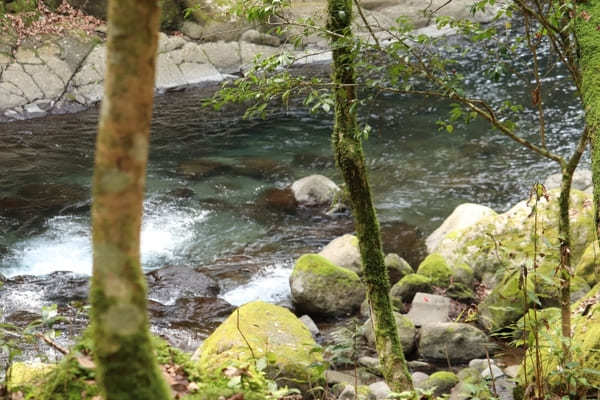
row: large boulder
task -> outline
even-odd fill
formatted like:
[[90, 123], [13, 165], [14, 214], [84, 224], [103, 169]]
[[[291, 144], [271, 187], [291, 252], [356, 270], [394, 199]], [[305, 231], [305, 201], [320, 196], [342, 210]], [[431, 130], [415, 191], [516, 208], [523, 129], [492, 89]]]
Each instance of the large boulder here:
[[396, 308], [402, 309], [404, 303], [411, 303], [416, 293], [421, 292], [432, 292], [432, 279], [426, 276], [418, 274], [408, 274], [395, 284], [392, 287], [390, 291], [390, 297], [393, 304]]
[[434, 286], [447, 287], [450, 283], [452, 275], [452, 270], [444, 258], [438, 254], [431, 254], [420, 264], [417, 270], [417, 274], [429, 277]]
[[[397, 331], [403, 348], [404, 354], [409, 354], [415, 349], [416, 328], [410, 319], [399, 313], [394, 313], [397, 326]], [[370, 317], [363, 326], [365, 336], [370, 346], [375, 346], [375, 335], [372, 321]]]
[[330, 205], [333, 201], [340, 191], [340, 188], [330, 179], [322, 175], [312, 175], [299, 179], [292, 184], [291, 188], [298, 203], [304, 206], [317, 206]]
[[194, 356], [201, 372], [224, 377], [223, 370], [230, 366], [240, 366], [244, 364], [252, 364], [258, 359], [268, 356], [270, 360], [269, 375], [276, 378], [278, 382], [292, 386], [318, 385], [322, 380], [322, 373], [314, 364], [321, 362], [320, 353], [313, 351], [317, 346], [305, 325], [290, 311], [282, 307], [259, 301], [255, 301], [240, 307], [223, 322], [204, 342]]
[[341, 267], [346, 268], [358, 274], [362, 274], [362, 263], [358, 240], [354, 235], [347, 234], [333, 240], [323, 248], [319, 254], [334, 264]]
[[459, 378], [453, 372], [447, 371], [439, 371], [434, 373], [425, 380], [419, 384], [418, 388], [426, 390], [433, 390], [433, 397], [437, 398], [438, 397], [450, 393], [453, 387], [459, 383]]
[[486, 351], [492, 347], [486, 335], [479, 329], [469, 324], [452, 322], [425, 325], [421, 329], [421, 334], [418, 346], [419, 353], [425, 360], [441, 362], [462, 363], [475, 358], [486, 357]]
[[[593, 185], [592, 178], [592, 171], [588, 169], [578, 168], [573, 175], [572, 181], [571, 185], [572, 189], [576, 189], [582, 191]], [[553, 175], [548, 176], [544, 182], [544, 186], [545, 186], [547, 190], [560, 188], [562, 179], [562, 173], [552, 174]]]
[[454, 210], [435, 231], [428, 236], [426, 240], [427, 250], [432, 253], [446, 234], [452, 231], [466, 229], [485, 217], [497, 215], [495, 211], [488, 207], [471, 203], [466, 203], [458, 206]]
[[293, 305], [300, 312], [315, 316], [340, 316], [352, 313], [359, 309], [366, 295], [365, 287], [356, 273], [347, 269], [335, 265], [322, 256], [315, 254], [306, 254], [299, 258], [290, 277], [290, 285]]

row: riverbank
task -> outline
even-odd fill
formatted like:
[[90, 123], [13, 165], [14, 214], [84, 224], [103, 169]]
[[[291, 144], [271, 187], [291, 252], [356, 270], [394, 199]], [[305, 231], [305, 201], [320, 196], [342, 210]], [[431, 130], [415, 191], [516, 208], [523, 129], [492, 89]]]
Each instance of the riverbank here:
[[[51, 114], [61, 114], [81, 111], [99, 102], [102, 98], [106, 51], [105, 47], [106, 25], [100, 25], [91, 30], [67, 29], [59, 34], [34, 35], [21, 41], [12, 34], [0, 33], [0, 122], [42, 117]], [[301, 49], [292, 46], [293, 33], [277, 36], [265, 33], [266, 28], [239, 22], [228, 28], [227, 24], [202, 24], [186, 20], [180, 30], [170, 35], [160, 33], [157, 63], [156, 90], [158, 94], [193, 87], [218, 87], [219, 83], [243, 74], [257, 56], [266, 57], [287, 52], [298, 58], [296, 65], [300, 67], [328, 64], [331, 60], [326, 39], [317, 35], [307, 36]], [[426, 17], [411, 1], [398, 0], [381, 3], [365, 1], [367, 19], [378, 27], [377, 34], [385, 37], [385, 31], [395, 25], [395, 19], [406, 14], [419, 32], [433, 35], [446, 33], [435, 28], [432, 17]], [[289, 18], [315, 18], [316, 23], [323, 22], [325, 1], [307, 3], [293, 2], [289, 11]], [[461, 0], [441, 9], [439, 14], [462, 18], [468, 17], [472, 1]], [[486, 22], [492, 20], [492, 12], [476, 16], [477, 21]], [[368, 35], [364, 26], [356, 23], [357, 35]]]

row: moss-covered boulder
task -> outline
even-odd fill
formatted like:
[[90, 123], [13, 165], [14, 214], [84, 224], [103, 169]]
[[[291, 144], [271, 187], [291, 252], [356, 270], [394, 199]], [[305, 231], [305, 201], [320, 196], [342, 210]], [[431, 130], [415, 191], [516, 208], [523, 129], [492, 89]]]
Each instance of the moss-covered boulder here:
[[593, 286], [600, 281], [600, 246], [598, 245], [598, 241], [595, 241], [588, 245], [575, 269], [575, 275], [583, 279], [591, 286]]
[[401, 280], [406, 275], [414, 273], [414, 271], [407, 261], [405, 260], [397, 254], [393, 253], [388, 253], [385, 257], [384, 261], [388, 271], [389, 280], [391, 285], [393, 285], [397, 282]]
[[[521, 265], [531, 266], [534, 248], [534, 243], [532, 234], [535, 221], [534, 203], [522, 201], [505, 213], [485, 217], [465, 229], [449, 231], [435, 249], [435, 253], [444, 257], [448, 265], [468, 264], [473, 270], [476, 279], [480, 279], [495, 275], [499, 271], [511, 271], [519, 269]], [[570, 201], [571, 209], [570, 216], [572, 266], [576, 266], [585, 250], [594, 239], [593, 213], [593, 203], [591, 195], [572, 189]], [[558, 202], [559, 192], [552, 189], [549, 193], [549, 201], [541, 200], [537, 206], [538, 224], [539, 234], [543, 225], [543, 238], [539, 238], [536, 245], [538, 256], [546, 262], [557, 264], [559, 259], [558, 220]], [[498, 281], [491, 281], [494, 285]]]
[[419, 388], [427, 390], [433, 389], [433, 396], [436, 397], [444, 395], [449, 393], [453, 387], [459, 383], [459, 379], [453, 372], [447, 371], [438, 371], [429, 376], [426, 380], [419, 384]]
[[260, 359], [264, 357], [271, 361], [269, 372], [278, 382], [292, 386], [318, 385], [324, 379], [315, 364], [321, 362], [320, 353], [313, 351], [317, 346], [305, 325], [290, 311], [282, 307], [260, 301], [255, 301], [240, 307], [232, 314], [206, 339], [193, 358], [197, 360], [197, 365], [200, 371], [208, 375], [214, 374], [221, 375], [224, 368], [255, 362], [253, 358]]
[[358, 310], [366, 295], [366, 291], [357, 274], [347, 269], [336, 266], [322, 256], [315, 254], [306, 254], [299, 258], [290, 277], [290, 285], [293, 304], [299, 312], [315, 316], [339, 316], [353, 313]]
[[416, 292], [431, 293], [432, 289], [432, 279], [423, 275], [413, 273], [405, 276], [400, 281], [393, 285], [390, 291], [390, 296], [393, 306], [399, 309], [403, 309], [404, 305], [402, 304], [412, 302]]
[[346, 234], [333, 240], [324, 247], [319, 254], [321, 256], [325, 258], [335, 265], [348, 269], [358, 274], [362, 274], [362, 263], [358, 240], [356, 236], [350, 234]]
[[50, 364], [38, 362], [34, 363], [16, 362], [11, 365], [6, 383], [7, 391], [12, 392], [28, 386], [36, 386], [40, 384], [48, 373], [56, 367], [54, 364]]
[[[410, 319], [399, 313], [394, 313], [395, 320], [396, 320], [398, 335], [400, 339], [404, 353], [407, 354], [411, 353], [415, 349], [416, 328]], [[375, 335], [372, 320], [369, 318], [363, 326], [366, 339], [371, 346], [375, 346]]]
[[427, 256], [419, 266], [417, 270], [418, 274], [431, 278], [431, 281], [434, 286], [447, 287], [450, 283], [452, 271], [444, 257], [438, 254], [432, 254]]
[[559, 323], [561, 312], [559, 308], [555, 307], [550, 307], [537, 310], [531, 309], [516, 322], [513, 331], [513, 338], [519, 343], [525, 341], [529, 343], [533, 343], [533, 332], [538, 331], [551, 324]]
[[421, 334], [418, 346], [419, 353], [425, 360], [457, 363], [466, 362], [476, 358], [485, 357], [487, 351], [491, 350], [493, 347], [486, 335], [479, 329], [469, 324], [452, 322], [431, 324], [425, 325], [421, 328]]

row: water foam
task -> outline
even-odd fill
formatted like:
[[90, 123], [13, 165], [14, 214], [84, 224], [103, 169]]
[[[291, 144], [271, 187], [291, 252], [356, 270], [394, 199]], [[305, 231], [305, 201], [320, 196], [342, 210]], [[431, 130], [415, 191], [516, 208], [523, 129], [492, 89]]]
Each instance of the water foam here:
[[289, 279], [292, 269], [290, 264], [278, 263], [266, 268], [257, 274], [246, 284], [236, 288], [220, 296], [232, 305], [239, 306], [251, 301], [261, 300], [282, 305], [290, 305], [290, 294]]
[[[8, 277], [25, 274], [34, 275], [43, 275], [58, 271], [68, 271], [85, 275], [91, 275], [92, 267], [92, 254], [90, 225], [88, 217], [72, 216], [58, 216], [47, 220], [47, 230], [43, 233], [15, 244], [10, 254], [2, 262], [2, 273]], [[194, 225], [204, 220], [209, 212], [190, 208], [179, 208], [166, 204], [157, 204], [152, 201], [147, 201], [144, 206], [145, 210], [141, 239], [142, 265], [146, 268], [156, 268], [168, 263], [174, 263], [185, 257], [185, 249], [188, 244], [196, 239]]]

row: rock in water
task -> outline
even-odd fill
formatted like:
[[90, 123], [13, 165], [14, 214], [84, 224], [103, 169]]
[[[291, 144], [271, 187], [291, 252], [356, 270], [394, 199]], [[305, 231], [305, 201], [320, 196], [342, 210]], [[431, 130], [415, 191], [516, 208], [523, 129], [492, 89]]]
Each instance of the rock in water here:
[[335, 265], [322, 256], [315, 254], [305, 254], [298, 260], [290, 277], [290, 284], [292, 300], [296, 309], [300, 312], [315, 316], [323, 316], [327, 317], [340, 316], [352, 313], [358, 310], [366, 295], [366, 291], [357, 274], [347, 269]]
[[296, 181], [292, 184], [291, 188], [298, 203], [304, 206], [317, 206], [330, 205], [340, 190], [340, 189], [333, 181], [326, 177], [321, 175], [311, 175]]
[[322, 361], [319, 352], [312, 351], [317, 346], [306, 326], [290, 311], [282, 307], [260, 301], [256, 301], [243, 305], [230, 315], [202, 345], [193, 356], [202, 372], [214, 376], [224, 377], [223, 370], [230, 366], [240, 366], [240, 363], [254, 362], [253, 357], [260, 359], [268, 355], [274, 363], [269, 364], [268, 373], [283, 385], [298, 387], [318, 386], [323, 380], [322, 372], [314, 365]]

